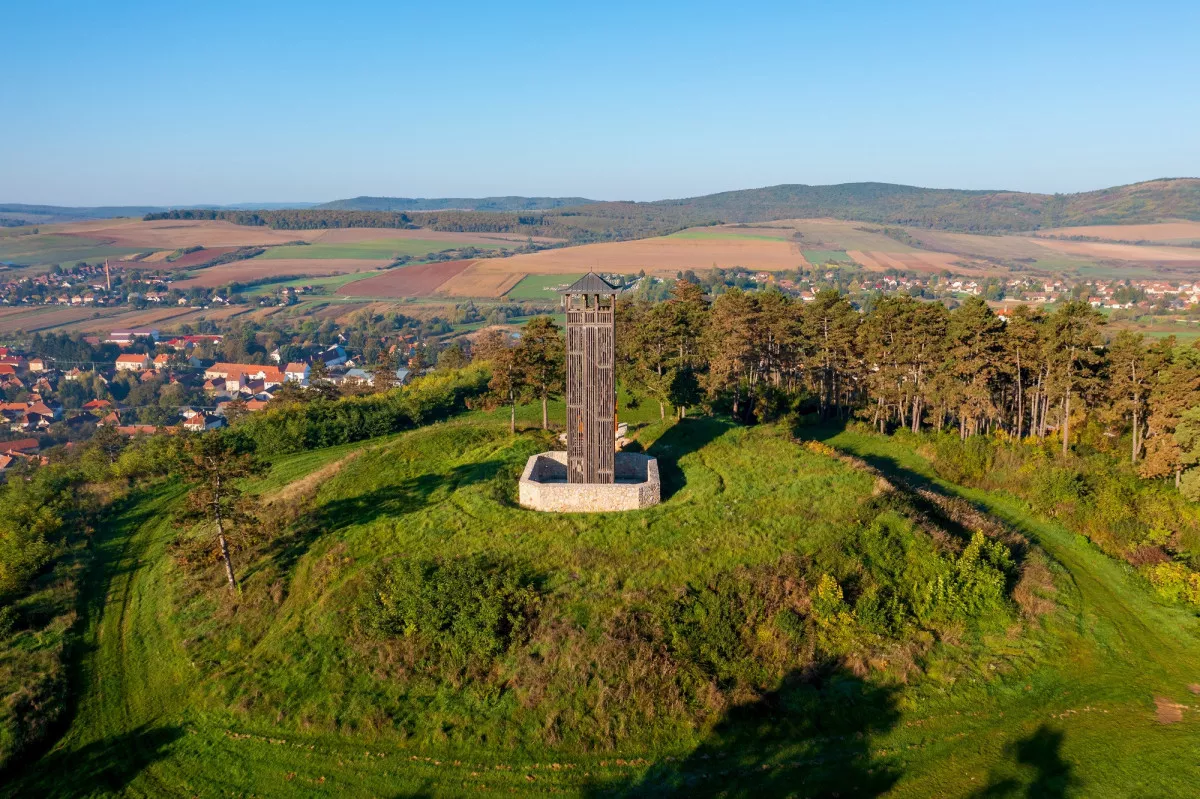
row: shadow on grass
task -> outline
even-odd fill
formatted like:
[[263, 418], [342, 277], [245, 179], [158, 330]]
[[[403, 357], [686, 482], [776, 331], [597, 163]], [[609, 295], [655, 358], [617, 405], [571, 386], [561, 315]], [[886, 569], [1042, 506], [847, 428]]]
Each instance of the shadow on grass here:
[[285, 573], [289, 572], [320, 537], [351, 526], [368, 524], [381, 518], [402, 516], [436, 504], [462, 487], [492, 479], [506, 464], [500, 460], [489, 460], [476, 463], [462, 464], [444, 472], [428, 473], [357, 495], [327, 502], [297, 522], [293, 533], [278, 537], [270, 546], [268, 557]]
[[687, 455], [699, 450], [729, 430], [733, 426], [728, 422], [707, 417], [681, 419], [662, 434], [647, 450], [647, 454], [658, 459], [658, 463], [662, 490], [662, 501], [668, 499], [685, 486], [687, 480], [677, 462]]
[[152, 727], [143, 726], [123, 735], [91, 743], [80, 747], [52, 752], [29, 769], [22, 780], [11, 786], [14, 796], [35, 796], [62, 799], [120, 793], [147, 767], [166, 756], [171, 745], [184, 734], [178, 727]]
[[871, 685], [840, 668], [822, 678], [805, 680], [795, 673], [784, 680], [782, 688], [752, 702], [731, 708], [702, 744], [679, 761], [656, 763], [639, 778], [592, 783], [586, 795], [594, 797], [693, 797], [878, 796], [890, 790], [900, 775], [890, 764], [872, 759], [870, 736], [891, 729], [899, 718], [894, 688]]
[[1017, 765], [1033, 769], [1032, 778], [1028, 780], [1013, 776], [995, 775], [990, 778], [988, 786], [975, 795], [978, 799], [992, 799], [1024, 797], [1031, 799], [1063, 799], [1075, 784], [1071, 765], [1062, 758], [1061, 751], [1065, 734], [1042, 724], [1032, 735], [1018, 741], [1009, 748]]

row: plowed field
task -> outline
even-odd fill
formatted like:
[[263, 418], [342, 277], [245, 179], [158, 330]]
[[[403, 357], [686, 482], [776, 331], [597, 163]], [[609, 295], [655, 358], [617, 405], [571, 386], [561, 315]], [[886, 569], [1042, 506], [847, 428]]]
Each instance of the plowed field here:
[[474, 262], [469, 260], [460, 260], [429, 263], [395, 268], [378, 276], [357, 280], [338, 289], [337, 294], [360, 297], [418, 297], [431, 295], [444, 283], [466, 270]]

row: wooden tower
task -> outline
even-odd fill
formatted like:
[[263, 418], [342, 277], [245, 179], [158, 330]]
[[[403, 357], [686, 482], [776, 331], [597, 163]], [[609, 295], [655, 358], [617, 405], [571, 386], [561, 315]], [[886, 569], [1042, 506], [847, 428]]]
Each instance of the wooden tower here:
[[589, 273], [562, 292], [566, 315], [566, 338], [568, 483], [613, 483], [615, 451], [615, 382], [614, 378], [615, 338], [614, 308], [616, 289], [594, 273]]

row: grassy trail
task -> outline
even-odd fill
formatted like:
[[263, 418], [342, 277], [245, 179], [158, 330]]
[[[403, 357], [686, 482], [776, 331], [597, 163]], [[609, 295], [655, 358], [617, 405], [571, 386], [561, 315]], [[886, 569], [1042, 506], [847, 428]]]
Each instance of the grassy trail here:
[[[825, 441], [910, 481], [920, 481], [964, 498], [1028, 535], [1058, 562], [1063, 609], [1027, 642], [997, 640], [992, 663], [981, 661], [972, 685], [938, 683], [935, 675], [904, 693], [891, 727], [871, 734], [865, 748], [835, 742], [820, 768], [840, 768], [842, 756], [871, 771], [894, 774], [888, 796], [1187, 796], [1200, 784], [1200, 701], [1186, 686], [1200, 681], [1200, 625], [1194, 616], [1154, 603], [1123, 568], [1060, 526], [1033, 518], [1013, 499], [938, 482], [924, 460], [892, 440], [843, 432]], [[658, 795], [667, 792], [644, 776], [688, 752], [626, 752], [586, 758], [551, 758], [505, 752], [417, 752], [392, 736], [284, 734], [262, 716], [249, 728], [243, 717], [214, 709], [194, 688], [200, 673], [187, 658], [186, 631], [170, 624], [172, 508], [184, 495], [179, 487], [164, 487], [118, 506], [96, 537], [96, 565], [85, 589], [87, 624], [77, 683], [79, 703], [71, 728], [55, 748], [17, 781], [0, 789], [6, 796], [373, 796], [595, 793]], [[676, 795], [788, 795], [811, 766], [788, 747], [740, 741], [735, 763], [696, 763], [698, 780]], [[341, 448], [320, 456], [310, 453], [276, 469], [289, 479], [344, 454]], [[1155, 696], [1187, 707], [1179, 724], [1157, 722]], [[1005, 677], [988, 678], [993, 664], [1005, 670]]]

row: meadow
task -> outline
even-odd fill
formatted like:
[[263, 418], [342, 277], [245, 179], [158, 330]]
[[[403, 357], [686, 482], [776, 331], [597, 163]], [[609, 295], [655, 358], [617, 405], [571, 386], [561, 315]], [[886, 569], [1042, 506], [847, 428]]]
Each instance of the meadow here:
[[[660, 795], [1123, 796], [1187, 795], [1200, 778], [1195, 752], [1200, 717], [1200, 619], [1155, 601], [1130, 568], [1104, 556], [1086, 540], [1009, 496], [947, 483], [906, 441], [834, 427], [806, 429], [798, 443], [783, 426], [738, 427], [714, 418], [651, 424], [658, 408], [622, 409], [664, 469], [666, 501], [643, 512], [581, 516], [534, 514], [513, 506], [515, 476], [526, 456], [549, 443], [532, 425], [539, 409], [522, 407], [523, 433], [509, 437], [503, 408], [381, 439], [277, 458], [266, 476], [246, 486], [278, 517], [271, 542], [240, 555], [245, 587], [232, 600], [211, 568], [182, 560], [171, 514], [184, 495], [178, 484], [154, 487], [122, 501], [96, 534], [94, 566], [85, 577], [77, 710], [62, 741], [1, 790], [9, 796], [426, 795], [561, 793], [586, 796]], [[453, 667], [415, 639], [379, 640], [358, 619], [354, 605], [380, 566], [474, 554], [525, 564], [538, 597], [537, 621], [527, 637], [483, 669]], [[837, 645], [841, 612], [817, 574], [836, 576], [857, 618], [899, 562], [896, 587], [916, 581], [972, 535], [938, 509], [946, 507], [968, 527], [996, 525], [1028, 542], [1016, 555], [1025, 587], [947, 627], [876, 632], [872, 659], [843, 658], [799, 673], [775, 668]], [[707, 597], [730, 590], [744, 619], [781, 605], [820, 622], [809, 632], [764, 620], [743, 631], [752, 660], [732, 653]], [[663, 624], [675, 632], [662, 643], [669, 658], [637, 644]], [[711, 650], [686, 649], [698, 630], [710, 636]], [[790, 570], [796, 583], [772, 582]], [[680, 684], [707, 688], [678, 695]]]
[[530, 275], [524, 278], [505, 295], [506, 299], [517, 301], [530, 300], [558, 303], [559, 299], [557, 292], [579, 279], [583, 273], [562, 275]]

